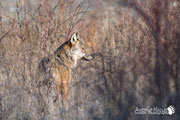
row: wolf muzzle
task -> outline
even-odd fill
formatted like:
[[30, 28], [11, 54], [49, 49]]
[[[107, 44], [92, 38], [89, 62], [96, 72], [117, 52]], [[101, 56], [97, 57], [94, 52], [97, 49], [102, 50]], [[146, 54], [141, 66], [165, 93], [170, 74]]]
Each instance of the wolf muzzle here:
[[84, 55], [86, 56], [82, 57], [82, 60], [89, 61], [93, 60], [94, 58], [94, 56], [92, 55]]

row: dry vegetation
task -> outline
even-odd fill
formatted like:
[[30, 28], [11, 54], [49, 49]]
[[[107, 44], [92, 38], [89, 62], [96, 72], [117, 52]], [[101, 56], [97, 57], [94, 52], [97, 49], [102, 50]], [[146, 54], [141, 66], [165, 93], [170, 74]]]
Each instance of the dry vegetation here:
[[[101, 1], [91, 0], [32, 0], [32, 2], [25, 0], [19, 0], [8, 2], [4, 1], [0, 1], [0, 119], [5, 120], [77, 120], [139, 120], [143, 119], [150, 120], [167, 120], [171, 119], [176, 120], [180, 118], [180, 60], [180, 2], [177, 0], [118, 0], [114, 1], [110, 0]], [[65, 108], [57, 101], [52, 101], [56, 93], [53, 84], [40, 84], [39, 75], [37, 69], [37, 65], [42, 58], [47, 56], [55, 51], [57, 47], [65, 41], [74, 31], [79, 32], [80, 36], [87, 46], [88, 52], [94, 54], [95, 59], [90, 62], [80, 61], [78, 67], [73, 70], [73, 79], [70, 84], [70, 88], [67, 105]], [[170, 104], [176, 107], [176, 112], [173, 116], [163, 115], [134, 115], [135, 107], [154, 107], [167, 108]], [[38, 88], [43, 87], [44, 94], [46, 95], [45, 101], [49, 101], [48, 105], [44, 104]], [[48, 87], [53, 88], [49, 93]]]

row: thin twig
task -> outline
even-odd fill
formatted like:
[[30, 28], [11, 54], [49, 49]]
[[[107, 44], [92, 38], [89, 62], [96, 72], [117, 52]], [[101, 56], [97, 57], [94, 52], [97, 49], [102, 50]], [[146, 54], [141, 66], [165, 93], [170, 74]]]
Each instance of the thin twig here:
[[0, 37], [0, 41], [8, 35], [12, 29], [14, 25], [14, 23], [11, 28], [3, 35]]

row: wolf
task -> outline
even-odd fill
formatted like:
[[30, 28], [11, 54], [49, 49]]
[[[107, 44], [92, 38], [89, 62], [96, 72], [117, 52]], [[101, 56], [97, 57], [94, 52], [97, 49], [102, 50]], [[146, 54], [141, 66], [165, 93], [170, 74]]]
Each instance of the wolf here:
[[63, 96], [63, 100], [66, 101], [68, 92], [68, 86], [70, 82], [71, 78], [72, 71], [77, 65], [78, 60], [81, 59], [88, 61], [91, 61], [93, 58], [93, 56], [89, 55], [86, 54], [86, 47], [84, 43], [79, 39], [78, 34], [79, 33], [74, 33], [69, 39], [56, 49], [54, 53], [48, 57], [43, 58], [40, 62], [39, 67], [40, 71], [46, 74], [50, 74], [51, 77], [47, 77], [49, 78], [47, 79], [52, 78], [54, 83], [55, 83], [58, 95], [58, 96], [62, 95]]

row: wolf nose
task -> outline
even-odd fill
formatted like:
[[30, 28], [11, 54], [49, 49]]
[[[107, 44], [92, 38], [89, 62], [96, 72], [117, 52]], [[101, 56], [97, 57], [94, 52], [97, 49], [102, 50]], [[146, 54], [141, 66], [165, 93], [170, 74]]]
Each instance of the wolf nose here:
[[90, 55], [85, 55], [82, 59], [82, 60], [89, 61], [93, 60], [94, 58], [94, 56]]

